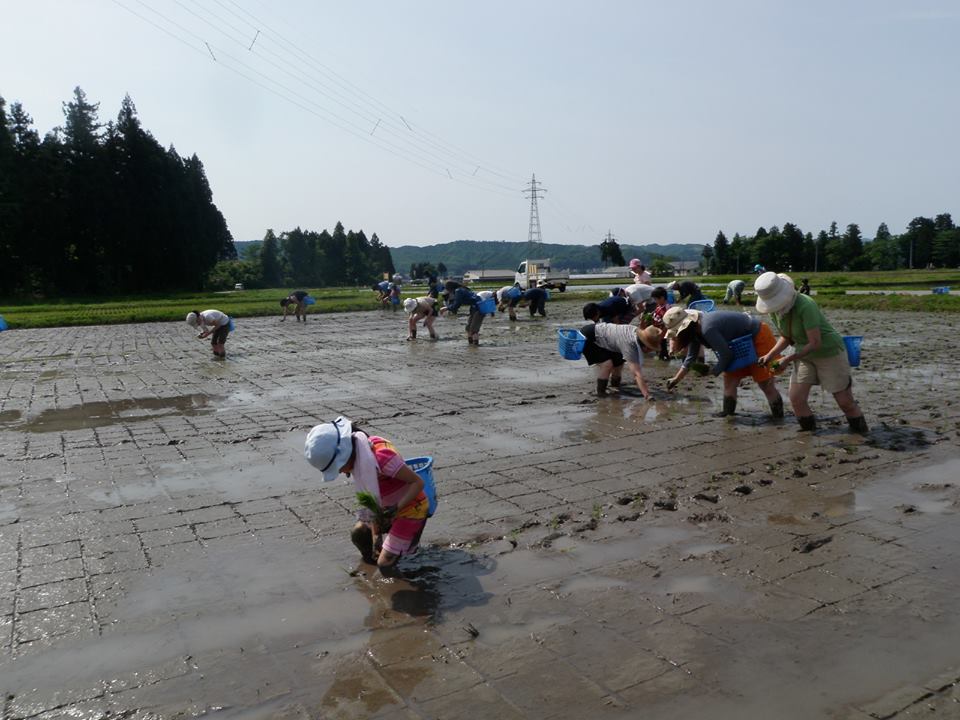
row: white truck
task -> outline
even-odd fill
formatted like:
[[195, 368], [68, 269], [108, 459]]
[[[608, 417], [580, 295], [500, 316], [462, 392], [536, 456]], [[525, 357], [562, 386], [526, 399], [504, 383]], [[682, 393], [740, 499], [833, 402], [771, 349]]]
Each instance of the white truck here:
[[569, 270], [551, 270], [550, 258], [545, 259], [527, 259], [520, 263], [515, 274], [515, 283], [519, 283], [524, 290], [534, 287], [543, 282], [548, 289], [556, 289], [564, 293], [570, 278]]

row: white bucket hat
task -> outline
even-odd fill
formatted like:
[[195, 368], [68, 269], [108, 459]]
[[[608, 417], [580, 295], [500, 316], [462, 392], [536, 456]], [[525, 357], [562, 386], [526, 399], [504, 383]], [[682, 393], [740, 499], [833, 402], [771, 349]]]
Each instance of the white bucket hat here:
[[310, 430], [306, 438], [304, 454], [308, 462], [322, 473], [324, 482], [331, 482], [340, 474], [340, 470], [349, 460], [353, 452], [352, 437], [352, 422], [341, 416], [332, 421], [317, 425]]
[[701, 313], [695, 310], [688, 310], [682, 307], [674, 306], [667, 310], [664, 314], [662, 321], [666, 329], [665, 337], [670, 338], [675, 337], [692, 323], [699, 321]]
[[198, 316], [196, 312], [191, 312], [187, 314], [185, 321], [188, 325], [192, 327], [196, 328], [198, 324]]
[[792, 278], [782, 273], [778, 274], [771, 271], [763, 273], [755, 280], [754, 289], [757, 295], [756, 306], [757, 311], [763, 314], [782, 313], [791, 309], [795, 301], [797, 293]]
[[416, 300], [412, 298], [407, 298], [403, 304], [404, 310], [409, 313], [414, 311], [418, 304]]

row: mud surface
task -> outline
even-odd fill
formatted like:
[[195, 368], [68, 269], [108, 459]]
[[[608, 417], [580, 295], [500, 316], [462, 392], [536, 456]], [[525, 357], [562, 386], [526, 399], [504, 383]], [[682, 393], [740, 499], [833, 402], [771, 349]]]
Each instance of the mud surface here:
[[[228, 359], [220, 362], [179, 323], [0, 333], [0, 719], [41, 718], [586, 718], [881, 718], [958, 717], [960, 551], [959, 371], [952, 359], [935, 352], [959, 333], [960, 317], [830, 311], [840, 332], [866, 336], [854, 387], [872, 428], [866, 438], [849, 434], [830, 396], [813, 393], [821, 431], [798, 435], [794, 419], [770, 423], [761, 393], [744, 385], [736, 418], [716, 420], [721, 383], [689, 377], [673, 395], [663, 390], [671, 366], [648, 359], [655, 399], [593, 397], [593, 376], [584, 363], [563, 361], [556, 352], [556, 328], [576, 323], [574, 304], [548, 305], [548, 319], [486, 320], [479, 347], [468, 347], [454, 318], [437, 322], [442, 340], [408, 343], [401, 313], [326, 315], [303, 324], [244, 319], [227, 343]], [[422, 552], [402, 564], [403, 576], [386, 580], [359, 563], [347, 537], [354, 493], [345, 480], [325, 485], [301, 457], [305, 430], [340, 413], [393, 440], [404, 455], [434, 455], [441, 508], [427, 526]]]

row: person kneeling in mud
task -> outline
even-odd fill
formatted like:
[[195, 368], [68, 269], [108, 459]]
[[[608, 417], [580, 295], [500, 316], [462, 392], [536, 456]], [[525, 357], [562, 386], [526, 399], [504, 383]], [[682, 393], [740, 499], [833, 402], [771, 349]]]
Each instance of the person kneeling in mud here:
[[722, 417], [735, 415], [736, 411], [738, 387], [741, 379], [751, 376], [767, 398], [773, 418], [784, 418], [784, 402], [776, 386], [773, 373], [756, 362], [746, 367], [732, 371], [726, 371], [735, 358], [730, 346], [731, 341], [751, 335], [757, 358], [773, 350], [777, 342], [770, 328], [759, 317], [731, 311], [722, 311], [707, 313], [673, 306], [664, 314], [663, 321], [667, 337], [673, 339], [677, 348], [687, 352], [681, 367], [666, 387], [671, 390], [686, 376], [705, 346], [717, 352], [718, 360], [712, 367], [704, 366], [702, 375], [712, 371], [713, 376], [723, 375], [723, 408], [715, 415]]
[[406, 463], [389, 441], [381, 437], [369, 435], [342, 416], [333, 421], [314, 426], [307, 435], [304, 453], [308, 462], [320, 471], [325, 482], [332, 482], [342, 473], [352, 478], [358, 492], [371, 494], [377, 506], [373, 509], [362, 507], [358, 513], [358, 520], [351, 533], [351, 540], [360, 552], [364, 562], [377, 565], [383, 574], [391, 574], [401, 556], [415, 553], [428, 517], [429, 503], [424, 490], [424, 482]]
[[409, 333], [407, 340], [412, 341], [417, 339], [417, 322], [423, 319], [423, 325], [428, 331], [431, 339], [437, 340], [438, 338], [433, 326], [435, 319], [438, 315], [435, 299], [429, 296], [425, 296], [414, 299], [410, 297], [403, 302], [404, 309], [409, 315], [408, 321]]
[[660, 347], [660, 332], [655, 328], [641, 329], [631, 325], [621, 325], [610, 323], [586, 324], [581, 330], [586, 339], [583, 355], [589, 365], [597, 365], [597, 378], [596, 391], [598, 396], [606, 396], [608, 387], [619, 391], [622, 379], [622, 368], [625, 363], [632, 373], [640, 391], [646, 400], [652, 400], [652, 395], [642, 373], [643, 353], [655, 351]]

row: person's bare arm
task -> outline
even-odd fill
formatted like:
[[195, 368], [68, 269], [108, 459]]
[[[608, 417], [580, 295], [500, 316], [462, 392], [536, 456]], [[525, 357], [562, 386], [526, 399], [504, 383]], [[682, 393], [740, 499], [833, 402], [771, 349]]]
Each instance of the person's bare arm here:
[[785, 356], [781, 361], [782, 365], [799, 360], [820, 348], [822, 343], [822, 336], [819, 328], [811, 328], [807, 330], [807, 344], [797, 350], [794, 354]]
[[627, 365], [633, 374], [637, 385], [646, 400], [651, 400], [652, 396], [647, 383], [642, 373], [642, 369], [640, 364], [631, 361], [627, 361]]
[[761, 366], [767, 365], [771, 359], [775, 357], [785, 349], [790, 343], [789, 339], [785, 337], [780, 337], [775, 344], [775, 346], [767, 353], [759, 358], [757, 362]]
[[397, 504], [397, 510], [401, 509], [413, 502], [424, 488], [424, 481], [410, 467], [405, 465], [400, 470], [395, 477], [400, 480], [407, 483], [407, 487]]

